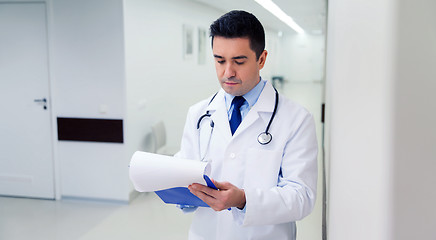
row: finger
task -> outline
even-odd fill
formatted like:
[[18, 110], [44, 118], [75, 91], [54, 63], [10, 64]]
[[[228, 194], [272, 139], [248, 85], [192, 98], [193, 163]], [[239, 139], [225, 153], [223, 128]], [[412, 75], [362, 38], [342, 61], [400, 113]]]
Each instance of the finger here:
[[212, 201], [216, 199], [215, 198], [201, 191], [199, 191], [193, 190], [195, 191], [191, 191], [191, 193], [198, 197], [202, 200], [206, 202], [207, 203]]
[[215, 210], [217, 210], [214, 207], [217, 202], [217, 199], [201, 191], [191, 190], [192, 195], [193, 194], [203, 201]]
[[216, 194], [217, 190], [211, 188], [200, 184], [192, 184], [191, 189], [195, 191], [199, 191], [204, 193], [212, 197], [216, 198]]
[[195, 194], [198, 198], [199, 198], [214, 210], [217, 211], [221, 211], [225, 209], [227, 209], [228, 208], [224, 206], [222, 202], [208, 195], [203, 192], [199, 191], [195, 192]]
[[189, 184], [188, 189], [192, 190], [190, 189], [193, 189], [197, 191], [206, 191], [209, 187], [198, 183], [194, 183], [190, 185]]

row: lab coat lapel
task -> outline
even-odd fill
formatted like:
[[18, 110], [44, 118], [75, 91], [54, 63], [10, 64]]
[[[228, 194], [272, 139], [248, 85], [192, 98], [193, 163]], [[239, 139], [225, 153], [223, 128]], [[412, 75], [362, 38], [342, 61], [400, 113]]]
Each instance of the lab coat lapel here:
[[264, 114], [267, 113], [272, 113], [274, 109], [275, 101], [275, 90], [268, 80], [255, 105], [253, 106], [245, 117], [236, 131], [234, 137], [240, 134], [247, 129], [260, 118], [267, 124], [271, 115], [272, 114]]
[[222, 88], [218, 93], [215, 98], [211, 103], [206, 109], [206, 110], [210, 111], [211, 115], [211, 118], [215, 124], [214, 127], [215, 128], [214, 133], [216, 132], [218, 134], [222, 135], [226, 141], [226, 143], [230, 141], [232, 136], [231, 134], [228, 117], [227, 110], [225, 103], [224, 95], [224, 91]]

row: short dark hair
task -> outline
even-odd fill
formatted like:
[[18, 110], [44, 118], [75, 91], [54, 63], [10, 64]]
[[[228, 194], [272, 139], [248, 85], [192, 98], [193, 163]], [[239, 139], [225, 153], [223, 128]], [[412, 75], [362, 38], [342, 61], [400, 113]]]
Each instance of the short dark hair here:
[[262, 25], [258, 19], [252, 14], [245, 11], [239, 10], [234, 10], [225, 14], [213, 22], [210, 27], [210, 35], [213, 49], [213, 40], [215, 36], [218, 36], [228, 38], [243, 38], [247, 37], [250, 42], [250, 47], [256, 54], [257, 60], [264, 50], [265, 46], [265, 34], [264, 29]]

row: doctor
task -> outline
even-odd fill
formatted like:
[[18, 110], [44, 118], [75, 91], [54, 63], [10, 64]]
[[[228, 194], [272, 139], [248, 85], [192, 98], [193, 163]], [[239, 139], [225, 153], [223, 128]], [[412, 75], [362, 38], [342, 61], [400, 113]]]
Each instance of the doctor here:
[[265, 49], [265, 36], [263, 27], [255, 16], [244, 11], [231, 11], [218, 19], [209, 27], [217, 76], [222, 88], [216, 95], [200, 102], [190, 108], [188, 114], [181, 145], [181, 149], [177, 157], [209, 161], [211, 165], [211, 176], [219, 191], [200, 184], [193, 184], [189, 186], [190, 191], [208, 204], [212, 208], [190, 208], [182, 205], [183, 211], [196, 211], [189, 233], [189, 239], [223, 240], [228, 239], [296, 239], [295, 221], [302, 219], [312, 211], [315, 201], [317, 174], [317, 145], [314, 122], [311, 114], [302, 107], [278, 94], [269, 82], [261, 78], [259, 72], [264, 66], [267, 55]]

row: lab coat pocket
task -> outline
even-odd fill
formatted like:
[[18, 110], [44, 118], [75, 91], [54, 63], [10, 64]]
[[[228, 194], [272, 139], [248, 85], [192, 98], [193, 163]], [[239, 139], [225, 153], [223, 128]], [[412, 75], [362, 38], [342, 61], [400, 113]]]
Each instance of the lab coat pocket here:
[[246, 166], [245, 175], [244, 188], [253, 188], [268, 189], [277, 186], [278, 180], [278, 176], [281, 164], [282, 154], [280, 151], [276, 151], [260, 149], [248, 149], [246, 156]]

